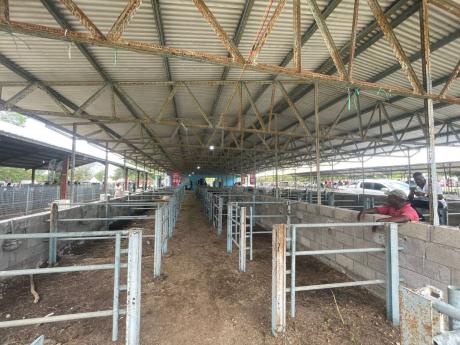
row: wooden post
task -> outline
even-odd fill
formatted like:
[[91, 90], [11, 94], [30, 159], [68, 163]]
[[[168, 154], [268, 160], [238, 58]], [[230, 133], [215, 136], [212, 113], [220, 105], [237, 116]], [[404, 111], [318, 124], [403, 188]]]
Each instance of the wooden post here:
[[67, 179], [69, 163], [69, 157], [67, 156], [63, 159], [62, 166], [60, 180], [60, 199], [66, 199], [67, 193], [67, 184], [68, 180]]
[[[54, 202], [53, 202], [51, 206], [50, 215], [50, 227], [49, 232], [52, 233], [56, 233], [58, 230], [58, 203]], [[57, 238], [49, 238], [49, 251], [48, 266], [52, 267], [56, 264], [57, 260]]]
[[286, 246], [286, 224], [274, 224], [272, 230], [272, 332], [274, 336], [285, 333], [286, 323]]

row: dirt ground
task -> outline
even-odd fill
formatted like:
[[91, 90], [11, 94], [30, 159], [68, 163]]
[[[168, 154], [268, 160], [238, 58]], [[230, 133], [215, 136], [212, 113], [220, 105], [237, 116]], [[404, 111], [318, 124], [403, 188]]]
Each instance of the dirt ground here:
[[[288, 329], [285, 336], [274, 338], [270, 333], [271, 303], [271, 237], [258, 237], [255, 241], [254, 261], [248, 263], [246, 273], [239, 273], [237, 251], [230, 255], [226, 253], [225, 236], [217, 237], [192, 194], [186, 194], [174, 237], [169, 243], [169, 252], [163, 262], [163, 276], [156, 280], [152, 279], [152, 264], [153, 244], [150, 238], [144, 240], [143, 257], [141, 345], [217, 344], [228, 345], [258, 344], [277, 345], [285, 344], [342, 345], [398, 344], [399, 332], [384, 319], [384, 304], [363, 289], [353, 288], [334, 290], [337, 305], [331, 290], [297, 293], [297, 314], [294, 320], [288, 318]], [[15, 319], [88, 311], [111, 309], [113, 284], [112, 271], [101, 271], [35, 276], [35, 283], [42, 300], [34, 305], [29, 290], [29, 278], [8, 281], [0, 298], [0, 320]], [[111, 317], [80, 321], [49, 324], [10, 329], [0, 329], [0, 344], [30, 344], [34, 338], [44, 333], [47, 345], [97, 345], [114, 344], [111, 340]], [[113, 242], [94, 241], [90, 244], [74, 248], [60, 260], [60, 265], [99, 263], [111, 262], [113, 255]], [[310, 258], [297, 261], [299, 283], [313, 284], [348, 280], [343, 275]], [[145, 233], [152, 234], [153, 224], [137, 222], [129, 226], [145, 227]], [[124, 344], [124, 317], [120, 322], [120, 339], [117, 344]], [[126, 297], [122, 292], [121, 299]]]

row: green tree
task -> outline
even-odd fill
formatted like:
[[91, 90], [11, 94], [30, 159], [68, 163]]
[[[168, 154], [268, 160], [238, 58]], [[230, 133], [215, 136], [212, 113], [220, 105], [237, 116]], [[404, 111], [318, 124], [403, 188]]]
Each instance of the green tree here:
[[75, 175], [74, 177], [75, 181], [86, 181], [90, 180], [93, 176], [94, 174], [93, 169], [91, 165], [82, 165], [84, 166], [77, 167], [75, 170]]
[[97, 171], [94, 175], [94, 176], [98, 181], [102, 183], [103, 182], [104, 182], [105, 171], [103, 170], [99, 170], [101, 171]]
[[123, 168], [119, 167], [118, 166], [112, 176], [112, 179], [116, 180], [121, 179], [125, 178], [124, 177], [124, 173]]
[[[115, 180], [124, 179], [124, 169], [121, 167], [117, 167], [115, 171], [112, 176], [112, 179]], [[128, 177], [129, 181], [135, 181], [137, 177], [137, 173], [134, 171], [130, 169], [128, 173]]]
[[13, 124], [17, 126], [24, 127], [27, 120], [27, 118], [23, 115], [16, 112], [11, 112], [1, 111], [0, 114], [0, 121], [1, 121]]
[[16, 183], [20, 182], [22, 180], [31, 180], [31, 172], [32, 171], [19, 168], [4, 167], [0, 167], [0, 181], [2, 181]]

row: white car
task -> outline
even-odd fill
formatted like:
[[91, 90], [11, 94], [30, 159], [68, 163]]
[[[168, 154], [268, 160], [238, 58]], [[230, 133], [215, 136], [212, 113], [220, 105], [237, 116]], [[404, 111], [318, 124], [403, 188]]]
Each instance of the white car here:
[[343, 186], [339, 187], [338, 192], [357, 194], [374, 195], [385, 195], [385, 193], [395, 189], [399, 189], [403, 191], [408, 195], [410, 191], [409, 188], [409, 184], [399, 181], [387, 179], [365, 179], [354, 184], [347, 186]]

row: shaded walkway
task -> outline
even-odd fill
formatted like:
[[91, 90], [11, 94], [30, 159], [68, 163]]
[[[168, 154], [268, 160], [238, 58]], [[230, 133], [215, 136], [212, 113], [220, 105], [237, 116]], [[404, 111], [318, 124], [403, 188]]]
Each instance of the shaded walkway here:
[[[396, 344], [396, 332], [384, 319], [383, 304], [361, 289], [336, 290], [335, 294], [346, 324], [342, 325], [330, 291], [298, 294], [298, 315], [295, 321], [288, 322], [289, 329], [285, 338], [276, 339], [270, 334], [271, 314], [271, 236], [255, 239], [255, 254], [253, 263], [249, 261], [246, 274], [238, 272], [238, 256], [236, 251], [230, 256], [226, 253], [225, 234], [219, 240], [194, 196], [189, 193], [185, 198], [174, 237], [170, 244], [170, 254], [164, 261], [165, 276], [160, 284], [154, 284], [152, 305], [143, 306], [142, 343], [167, 345], [184, 344], [325, 344]], [[299, 279], [323, 281], [345, 279], [342, 275], [313, 260], [305, 260], [299, 264]], [[145, 289], [147, 295], [153, 293]]]

